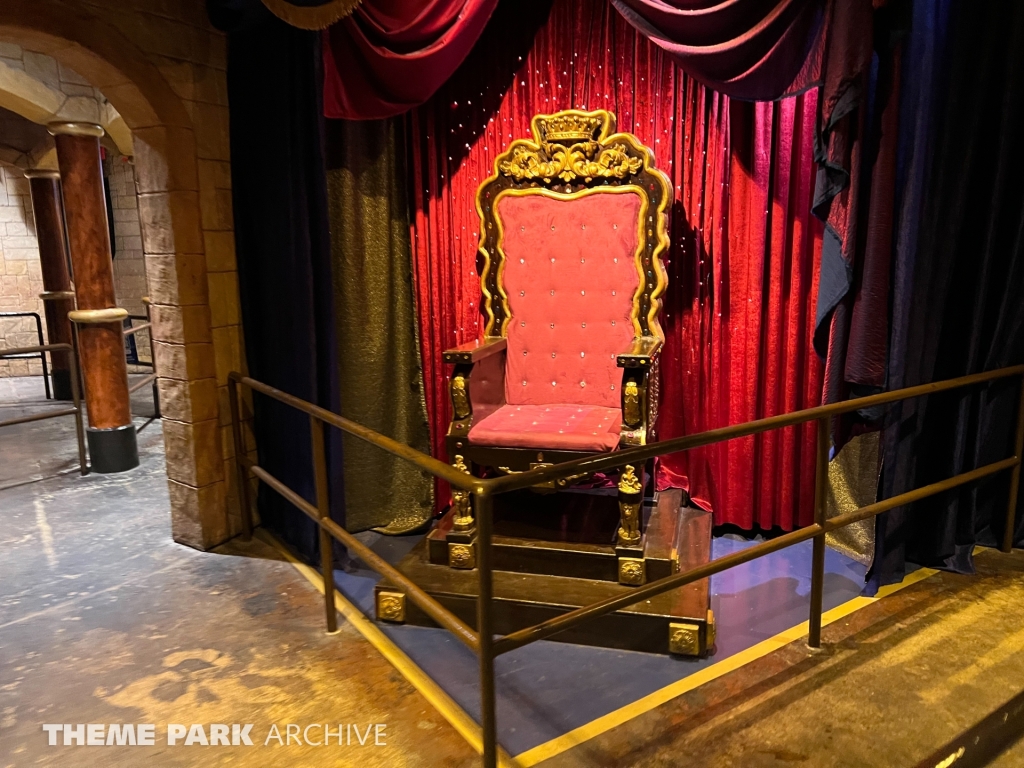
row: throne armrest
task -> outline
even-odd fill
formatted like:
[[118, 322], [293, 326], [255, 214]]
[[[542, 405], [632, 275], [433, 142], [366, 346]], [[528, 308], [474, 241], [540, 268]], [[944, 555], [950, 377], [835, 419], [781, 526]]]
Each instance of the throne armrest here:
[[620, 432], [620, 443], [623, 447], [645, 445], [653, 436], [658, 408], [658, 377], [656, 371], [663, 341], [655, 336], [639, 336], [634, 338], [626, 351], [616, 356], [617, 366], [623, 369], [622, 398], [622, 424]]
[[504, 393], [506, 337], [484, 337], [448, 350], [443, 353], [444, 362], [454, 365], [449, 387], [450, 400], [452, 407], [452, 418], [448, 433], [449, 454], [455, 456], [463, 446], [463, 442], [473, 424], [487, 417], [506, 402]]
[[653, 336], [640, 336], [634, 338], [629, 348], [616, 356], [617, 366], [621, 368], [645, 368], [649, 370], [660, 353], [663, 343], [661, 339]]
[[443, 353], [443, 361], [450, 364], [473, 364], [494, 354], [504, 351], [507, 347], [507, 339], [503, 337], [486, 337], [482, 339], [478, 339], [448, 350]]

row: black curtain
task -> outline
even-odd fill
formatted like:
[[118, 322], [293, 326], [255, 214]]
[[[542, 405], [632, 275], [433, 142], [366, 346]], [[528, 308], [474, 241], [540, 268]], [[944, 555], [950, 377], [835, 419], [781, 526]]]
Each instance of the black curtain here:
[[[228, 33], [228, 86], [235, 237], [246, 357], [251, 377], [337, 413], [338, 401], [323, 131], [322, 91], [319, 33], [294, 28], [269, 13], [259, 0], [208, 0], [208, 10], [214, 25]], [[309, 416], [264, 396], [254, 394], [254, 425], [260, 466], [310, 501], [314, 499]], [[309, 560], [319, 559], [317, 525], [261, 482], [258, 500], [261, 521]], [[340, 434], [330, 428], [327, 448], [332, 518], [344, 523]]]
[[[902, 190], [893, 314], [889, 385], [896, 388], [1024, 363], [1024, 185], [1020, 182], [1024, 160], [1024, 3], [916, 0], [913, 32], [921, 55], [909, 54], [907, 65], [919, 69], [918, 87], [907, 95], [909, 117], [901, 122], [908, 134], [901, 155]], [[891, 411], [884, 440], [883, 497], [899, 493], [1012, 455], [1019, 383], [1013, 380], [919, 399]], [[995, 545], [1006, 521], [1009, 477], [1007, 473], [897, 510], [878, 520], [874, 584], [900, 580], [907, 561], [972, 573], [971, 551], [975, 543]], [[1020, 498], [1017, 507], [1016, 542], [1024, 540]]]

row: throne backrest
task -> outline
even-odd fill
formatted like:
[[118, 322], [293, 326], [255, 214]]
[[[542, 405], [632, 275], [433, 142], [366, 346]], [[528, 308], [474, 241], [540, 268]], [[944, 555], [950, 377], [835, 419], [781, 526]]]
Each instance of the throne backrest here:
[[573, 110], [536, 116], [531, 124], [535, 140], [517, 140], [496, 160], [495, 173], [479, 189], [477, 201], [481, 230], [483, 308], [487, 319], [485, 337], [507, 337], [505, 392], [507, 404], [574, 404], [619, 407], [621, 379], [615, 360], [637, 336], [663, 337], [658, 318], [667, 278], [660, 258], [668, 245], [666, 209], [671, 200], [667, 178], [653, 167], [653, 154], [630, 134], [614, 132], [615, 116], [605, 111], [586, 112]]

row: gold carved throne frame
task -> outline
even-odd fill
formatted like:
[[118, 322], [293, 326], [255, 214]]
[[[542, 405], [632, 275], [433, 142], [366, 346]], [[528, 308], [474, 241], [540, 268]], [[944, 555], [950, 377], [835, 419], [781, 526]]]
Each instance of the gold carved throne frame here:
[[[673, 202], [668, 178], [654, 166], [653, 153], [631, 134], [616, 132], [615, 116], [607, 111], [566, 110], [550, 115], [536, 115], [532, 121], [533, 139], [517, 139], [495, 160], [494, 173], [479, 187], [475, 205], [481, 222], [479, 251], [484, 337], [444, 352], [444, 361], [454, 366], [450, 382], [452, 418], [447, 435], [447, 452], [455, 467], [468, 473], [473, 465], [510, 473], [586, 456], [593, 452], [502, 447], [470, 444], [469, 433], [475, 424], [505, 405], [505, 352], [512, 313], [503, 278], [506, 265], [503, 224], [497, 206], [503, 198], [539, 195], [558, 200], [575, 200], [593, 195], [633, 193], [640, 197], [634, 264], [638, 279], [631, 310], [633, 341], [615, 355], [615, 364], [621, 371], [620, 401], [621, 419], [618, 447], [642, 445], [655, 440], [658, 414], [658, 366], [664, 335], [658, 319], [668, 278], [661, 259], [669, 246], [667, 211]], [[640, 521], [644, 467], [625, 467], [619, 480], [619, 504], [622, 518], [617, 540], [625, 555], [642, 552]], [[473, 567], [472, 546], [474, 526], [468, 494], [454, 493], [454, 535], [463, 534], [464, 541], [451, 563], [456, 567]], [[645, 577], [632, 558], [623, 557], [619, 580], [624, 583], [643, 583]]]

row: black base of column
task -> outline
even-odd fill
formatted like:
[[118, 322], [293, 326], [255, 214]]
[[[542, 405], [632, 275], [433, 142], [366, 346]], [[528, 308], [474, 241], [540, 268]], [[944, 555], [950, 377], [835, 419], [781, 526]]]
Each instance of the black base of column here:
[[57, 400], [69, 401], [73, 400], [70, 371], [66, 370], [52, 370], [50, 374], [53, 398]]
[[123, 472], [136, 467], [140, 464], [137, 443], [136, 430], [133, 423], [122, 427], [103, 429], [88, 428], [86, 431], [92, 472], [101, 473], [114, 473]]

